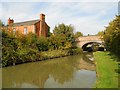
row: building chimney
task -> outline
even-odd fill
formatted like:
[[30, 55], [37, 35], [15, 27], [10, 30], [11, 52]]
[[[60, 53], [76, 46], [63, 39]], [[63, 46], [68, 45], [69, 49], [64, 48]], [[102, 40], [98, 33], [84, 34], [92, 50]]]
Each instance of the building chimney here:
[[44, 14], [40, 14], [40, 20], [44, 22], [45, 22], [45, 15]]
[[8, 25], [15, 23], [14, 22], [14, 20], [9, 18], [8, 21]]
[[40, 14], [40, 27], [39, 36], [45, 36], [45, 15], [44, 14]]

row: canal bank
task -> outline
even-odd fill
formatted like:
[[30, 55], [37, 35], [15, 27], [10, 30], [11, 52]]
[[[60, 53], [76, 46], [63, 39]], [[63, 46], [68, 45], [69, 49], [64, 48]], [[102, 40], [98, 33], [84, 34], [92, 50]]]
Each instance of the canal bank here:
[[3, 68], [2, 73], [3, 78], [2, 87], [5, 88], [42, 88], [91, 88], [94, 86], [96, 79], [96, 75], [95, 66], [93, 62], [88, 59], [93, 57], [93, 54], [91, 53], [84, 53], [86, 54], [82, 54], [70, 56], [60, 58], [56, 58], [49, 60], [42, 61], [38, 62], [21, 64], [15, 66], [7, 67]]
[[112, 57], [109, 52], [94, 52], [94, 55], [96, 67], [97, 78], [95, 87], [98, 88], [118, 88], [118, 73], [116, 72], [118, 69], [118, 62], [115, 61], [116, 57]]
[[8, 57], [8, 58], [3, 60], [2, 61], [2, 67], [12, 66], [25, 63], [32, 62], [40, 61], [47, 60], [51, 59], [56, 58], [64, 57], [73, 55], [82, 54], [83, 53], [82, 49], [78, 48], [74, 48], [76, 49], [69, 49], [63, 50], [59, 50], [45, 51], [40, 52], [38, 51], [32, 50], [28, 53], [27, 54], [21, 53], [17, 54], [19, 53], [15, 52], [16, 54], [11, 58], [13, 59], [8, 59], [9, 57], [8, 56], [5, 57]]

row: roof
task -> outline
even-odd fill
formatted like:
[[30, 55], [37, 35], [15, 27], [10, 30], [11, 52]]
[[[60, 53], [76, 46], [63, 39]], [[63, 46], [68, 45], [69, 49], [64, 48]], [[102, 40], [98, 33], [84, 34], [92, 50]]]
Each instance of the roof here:
[[29, 25], [33, 25], [40, 21], [39, 18], [38, 20], [34, 20], [22, 22], [14, 23], [10, 25], [14, 26], [20, 26]]

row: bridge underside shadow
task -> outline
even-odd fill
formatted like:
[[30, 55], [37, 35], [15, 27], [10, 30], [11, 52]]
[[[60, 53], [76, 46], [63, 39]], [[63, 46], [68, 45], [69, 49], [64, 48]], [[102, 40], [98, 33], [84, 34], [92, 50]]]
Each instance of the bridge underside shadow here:
[[83, 51], [89, 51], [87, 52], [98, 51], [104, 51], [104, 45], [102, 43], [94, 42], [89, 42], [85, 44], [82, 46]]

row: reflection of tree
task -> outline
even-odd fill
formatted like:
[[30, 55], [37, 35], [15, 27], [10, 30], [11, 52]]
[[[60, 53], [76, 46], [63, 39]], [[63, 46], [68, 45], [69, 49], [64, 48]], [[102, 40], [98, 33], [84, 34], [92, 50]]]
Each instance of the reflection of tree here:
[[90, 64], [90, 63], [84, 55], [75, 55], [77, 56], [72, 56], [61, 58], [53, 59], [39, 62], [31, 63], [24, 64], [11, 67], [3, 68], [3, 74], [2, 72], [3, 80], [3, 88], [6, 87], [15, 87], [19, 88], [23, 86], [24, 83], [29, 84], [33, 86], [39, 87], [40, 88], [44, 88], [44, 86], [49, 77], [50, 74], [54, 79], [57, 82], [61, 84], [65, 84], [63, 83], [68, 82], [71, 80], [72, 80], [75, 70], [74, 68], [80, 69], [84, 69], [86, 66], [90, 66], [87, 69], [91, 66], [89, 65], [93, 65], [92, 63]]
[[70, 63], [71, 61], [68, 60], [68, 58], [64, 58], [64, 60], [57, 60], [57, 64], [54, 64], [50, 66], [53, 68], [57, 68], [55, 69], [51, 69], [51, 75], [54, 79], [56, 81], [61, 84], [65, 84], [63, 83], [69, 81], [72, 79], [74, 70], [73, 69], [73, 68]]
[[[68, 59], [71, 57], [63, 57], [65, 58], [60, 58], [59, 60], [59, 58], [56, 60], [50, 60], [33, 63], [30, 63], [16, 66], [4, 68], [3, 71], [3, 87], [8, 86], [6, 87], [11, 87], [15, 84], [17, 85], [14, 87], [22, 87], [22, 84], [25, 83], [32, 84], [30, 85], [36, 86], [40, 88], [43, 88], [46, 81], [49, 77], [49, 74], [51, 74], [51, 75], [54, 79], [55, 80], [60, 83], [63, 84], [68, 81], [72, 79], [74, 70], [73, 69], [72, 65], [71, 60]], [[63, 59], [65, 60], [62, 60]]]
[[[13, 86], [13, 84], [14, 84], [18, 85], [16, 87], [18, 86], [18, 89], [20, 86], [21, 88], [23, 83], [27, 83], [33, 85], [34, 87], [34, 85], [40, 88], [43, 88], [44, 86], [45, 81], [49, 78], [49, 73], [46, 71], [45, 71], [44, 67], [42, 70], [42, 67], [34, 68], [35, 66], [34, 64], [31, 64], [27, 65], [23, 65], [23, 67], [15, 66], [16, 67], [11, 67], [11, 69], [8, 68], [4, 69], [3, 70], [3, 88], [5, 83], [5, 86], [9, 86], [7, 87]], [[8, 84], [12, 84], [10, 85], [6, 85], [6, 83]], [[11, 72], [12, 70], [12, 74]]]

